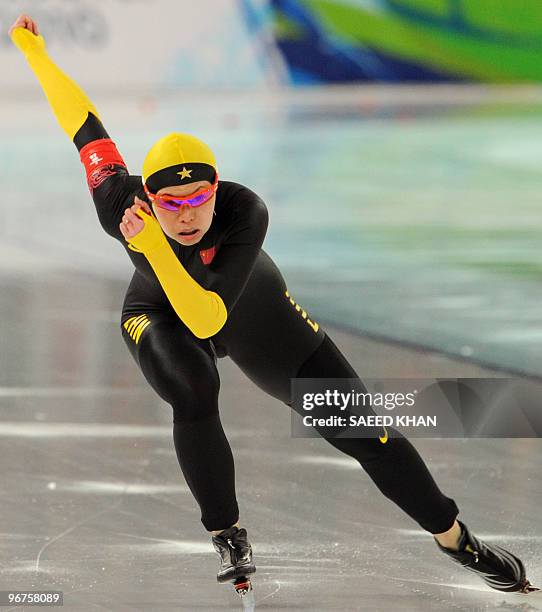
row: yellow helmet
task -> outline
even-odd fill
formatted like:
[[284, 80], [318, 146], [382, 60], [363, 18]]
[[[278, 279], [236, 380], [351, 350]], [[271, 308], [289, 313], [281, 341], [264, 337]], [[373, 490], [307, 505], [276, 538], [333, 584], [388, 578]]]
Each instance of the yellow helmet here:
[[148, 189], [152, 193], [156, 193], [165, 186], [179, 185], [206, 180], [213, 184], [216, 176], [216, 162], [213, 152], [204, 142], [189, 134], [174, 132], [160, 139], [152, 146], [143, 163], [142, 178]]

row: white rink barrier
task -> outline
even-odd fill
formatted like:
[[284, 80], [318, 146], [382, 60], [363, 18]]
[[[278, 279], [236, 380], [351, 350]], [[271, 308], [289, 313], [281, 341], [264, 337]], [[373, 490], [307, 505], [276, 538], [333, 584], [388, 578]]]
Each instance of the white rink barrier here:
[[199, 0], [195, 2], [183, 0], [104, 0], [98, 3], [85, 0], [42, 0], [38, 3], [25, 0], [16, 0], [0, 4], [0, 87], [32, 91], [29, 72], [6, 32], [19, 14], [26, 13], [36, 19], [52, 57], [68, 74], [77, 76], [83, 86], [88, 88], [150, 90], [157, 87], [216, 87], [221, 88], [258, 87], [283, 82], [283, 67], [278, 53], [273, 51], [272, 37], [268, 34], [265, 18], [267, 0], [252, 0], [246, 3], [235, 0]]

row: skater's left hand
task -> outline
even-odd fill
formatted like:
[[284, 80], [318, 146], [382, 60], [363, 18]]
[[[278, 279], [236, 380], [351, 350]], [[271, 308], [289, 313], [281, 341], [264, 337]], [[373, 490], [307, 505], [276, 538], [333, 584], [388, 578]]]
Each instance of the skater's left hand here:
[[29, 16], [25, 14], [21, 14], [10, 28], [7, 34], [11, 37], [14, 29], [19, 27], [24, 28], [32, 32], [35, 36], [39, 36], [39, 30], [36, 21]]
[[8, 33], [13, 42], [24, 55], [31, 53], [41, 53], [46, 52], [45, 42], [39, 31], [37, 24], [30, 16], [24, 14], [19, 16], [9, 30]]

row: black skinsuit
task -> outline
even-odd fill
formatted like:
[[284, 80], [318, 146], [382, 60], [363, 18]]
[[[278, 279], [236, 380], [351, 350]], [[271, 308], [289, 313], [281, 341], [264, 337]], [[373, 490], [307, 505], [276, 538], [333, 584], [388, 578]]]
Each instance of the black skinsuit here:
[[[289, 296], [282, 275], [272, 260], [261, 248], [267, 228], [267, 210], [260, 198], [244, 186], [223, 180], [219, 184], [215, 207], [216, 215], [209, 230], [197, 245], [184, 246], [168, 238], [170, 245], [189, 274], [203, 287], [220, 295], [229, 314], [223, 329], [210, 338], [198, 340], [177, 316], [144, 255], [128, 249], [119, 227], [125, 209], [133, 205], [135, 195], [145, 200], [140, 176], [129, 175], [123, 164], [109, 166], [108, 177], [91, 191], [104, 230], [123, 244], [136, 269], [125, 298], [121, 322], [123, 336], [132, 355], [150, 384], [173, 409], [173, 434], [178, 459], [187, 482], [200, 507], [204, 526], [209, 530], [225, 529], [238, 520], [233, 457], [221, 425], [218, 408], [219, 377], [216, 367], [216, 358], [228, 356], [265, 392], [290, 405], [290, 378], [358, 378], [356, 373], [327, 335]], [[393, 430], [393, 434], [385, 445], [377, 438], [325, 438], [335, 447], [358, 461], [384, 495], [396, 503], [425, 529], [432, 533], [444, 532], [452, 526], [458, 511], [454, 501], [441, 493], [416, 450], [403, 436]], [[79, 150], [96, 139], [109, 138], [100, 121], [91, 114], [73, 139]], [[360, 381], [358, 390], [365, 391]]]

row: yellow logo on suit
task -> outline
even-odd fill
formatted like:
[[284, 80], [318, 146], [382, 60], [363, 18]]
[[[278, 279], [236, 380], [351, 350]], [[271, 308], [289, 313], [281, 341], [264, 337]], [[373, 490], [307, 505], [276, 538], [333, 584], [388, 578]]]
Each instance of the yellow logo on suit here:
[[300, 312], [303, 318], [309, 325], [315, 333], [318, 331], [319, 327], [318, 323], [314, 322], [310, 319], [309, 319], [307, 314], [293, 299], [290, 295], [288, 291], [285, 291], [285, 296], [289, 299], [290, 303], [294, 306], [297, 312]]
[[137, 345], [143, 332], [151, 323], [146, 314], [141, 315], [129, 318], [123, 325], [126, 330], [132, 339], [134, 340]]

